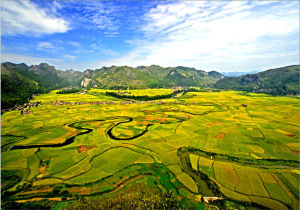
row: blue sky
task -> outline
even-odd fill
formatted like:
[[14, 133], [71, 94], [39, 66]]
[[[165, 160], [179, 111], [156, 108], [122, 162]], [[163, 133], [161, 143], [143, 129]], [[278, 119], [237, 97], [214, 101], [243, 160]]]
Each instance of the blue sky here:
[[120, 65], [136, 66], [156, 64], [164, 67], [181, 65], [209, 71], [216, 70], [221, 72], [261, 70], [295, 64], [299, 64], [299, 1], [154, 1], [26, 1], [2, 0], [1, 60], [17, 63], [36, 64], [46, 62], [61, 70], [72, 69], [82, 71], [86, 69], [95, 69], [103, 66]]

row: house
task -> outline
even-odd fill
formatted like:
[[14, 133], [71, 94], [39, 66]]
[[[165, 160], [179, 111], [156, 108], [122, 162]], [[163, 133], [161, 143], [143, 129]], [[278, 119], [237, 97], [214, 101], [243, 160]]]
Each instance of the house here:
[[131, 94], [131, 92], [118, 92], [119, 95], [126, 95]]
[[31, 110], [27, 109], [23, 110], [25, 111], [21, 111], [21, 115], [23, 115], [32, 114], [33, 112]]
[[204, 202], [207, 203], [213, 203], [213, 202], [218, 200], [222, 200], [222, 198], [218, 197], [203, 197]]

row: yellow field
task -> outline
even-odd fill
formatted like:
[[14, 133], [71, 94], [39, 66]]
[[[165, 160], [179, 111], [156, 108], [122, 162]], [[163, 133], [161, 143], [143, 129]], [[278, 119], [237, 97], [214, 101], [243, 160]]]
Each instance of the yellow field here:
[[[182, 200], [199, 203], [200, 196], [208, 195], [253, 203], [272, 208], [278, 203], [286, 208], [295, 209], [299, 201], [297, 184], [299, 175], [299, 100], [291, 97], [272, 97], [267, 95], [253, 94], [247, 96], [235, 91], [211, 92], [188, 92], [176, 97], [160, 100], [145, 101], [118, 99], [104, 94], [113, 90], [90, 89], [86, 94], [56, 94], [56, 90], [36, 97], [32, 101], [42, 101], [41, 106], [31, 108], [33, 114], [21, 115], [19, 110], [4, 113], [1, 118], [2, 166], [2, 189], [5, 201], [11, 199], [15, 201], [30, 199], [38, 195], [30, 194], [17, 194], [12, 197], [13, 193], [24, 193], [38, 189], [38, 186], [53, 187], [57, 190], [41, 195], [45, 197], [56, 192], [56, 196], [71, 198], [78, 196], [88, 196], [92, 193], [112, 193], [122, 185], [126, 185], [141, 176], [147, 186], [153, 186], [163, 192], [173, 191]], [[138, 96], [153, 96], [173, 93], [172, 89], [147, 89], [143, 90], [120, 90]], [[74, 187], [86, 188], [76, 191]], [[247, 108], [241, 105], [247, 103]]]

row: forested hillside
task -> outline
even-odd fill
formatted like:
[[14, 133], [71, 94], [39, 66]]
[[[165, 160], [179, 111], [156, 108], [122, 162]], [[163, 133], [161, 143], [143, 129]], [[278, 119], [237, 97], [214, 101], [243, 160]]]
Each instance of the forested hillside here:
[[214, 86], [215, 88], [224, 89], [229, 89], [246, 91], [258, 93], [266, 93], [276, 95], [292, 95], [299, 94], [299, 79], [300, 65], [293, 65], [279, 68], [272, 69], [258, 73], [254, 74], [249, 74], [238, 77], [226, 77], [216, 82]]
[[2, 109], [6, 109], [15, 105], [26, 102], [34, 94], [45, 93], [51, 90], [67, 87], [101, 88], [108, 89], [123, 89], [156, 88], [187, 87], [194, 86], [203, 88], [208, 87], [212, 87], [220, 89], [228, 89], [267, 93], [277, 95], [299, 94], [299, 65], [290, 66], [279, 68], [269, 70], [255, 74], [249, 74], [238, 77], [225, 77], [221, 74], [215, 71], [206, 72], [202, 70], [181, 66], [164, 68], [157, 65], [132, 67], [124, 66], [118, 66], [104, 67], [94, 70], [88, 69], [82, 72], [71, 70], [64, 71], [58, 70], [46, 63], [42, 63], [38, 65], [15, 64], [7, 62], [1, 64], [1, 95]]
[[124, 89], [128, 87], [132, 89], [143, 88], [149, 88], [183, 86], [183, 87], [192, 86], [204, 87], [211, 86], [219, 79], [224, 76], [216, 71], [206, 73], [208, 72], [191, 68], [180, 66], [173, 68], [169, 67], [165, 68], [156, 65], [146, 66], [140, 66], [136, 68], [125, 66], [118, 66], [104, 67], [94, 70], [88, 69], [82, 72], [71, 70], [64, 71], [58, 70], [46, 63], [42, 63], [38, 65], [34, 65], [28, 66], [24, 63], [20, 64], [15, 64], [7, 62], [1, 64], [2, 73], [1, 71], [2, 100], [2, 109], [6, 109], [17, 104], [23, 103], [32, 97], [33, 94], [45, 93], [51, 90], [66, 87], [76, 87], [118, 89]]
[[15, 64], [7, 62], [1, 64], [1, 108], [4, 109], [11, 107], [17, 104], [23, 103], [32, 97], [33, 94], [45, 93], [51, 90], [55, 89], [59, 89], [63, 87], [70, 86], [72, 83], [67, 78], [71, 78], [68, 76], [64, 77], [59, 74], [59, 71], [56, 70], [54, 66], [51, 66], [46, 63], [42, 63], [38, 65], [27, 66], [26, 64]]
[[89, 87], [106, 88], [111, 89], [128, 88], [158, 88], [167, 87], [182, 86], [187, 87], [192, 86], [205, 87], [212, 86], [215, 82], [223, 77], [223, 75], [215, 71], [209, 72], [181, 66], [164, 68], [157, 65], [153, 65], [149, 66], [139, 66], [135, 68], [130, 67], [126, 66], [118, 66], [104, 67], [100, 69], [97, 69], [93, 72], [88, 71], [88, 75], [85, 71], [85, 81], [84, 86]]

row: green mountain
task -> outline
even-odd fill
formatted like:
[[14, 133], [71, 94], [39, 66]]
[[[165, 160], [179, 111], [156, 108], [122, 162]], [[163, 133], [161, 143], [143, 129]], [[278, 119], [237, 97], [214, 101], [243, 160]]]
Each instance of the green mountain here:
[[254, 74], [249, 74], [237, 77], [226, 77], [216, 82], [214, 87], [220, 89], [227, 89], [240, 90], [258, 93], [265, 93], [277, 95], [299, 94], [299, 79], [300, 65], [294, 65], [278, 68], [268, 70]]
[[230, 89], [274, 94], [278, 95], [295, 94], [299, 94], [299, 65], [290, 66], [269, 70], [254, 74], [249, 74], [238, 77], [225, 77], [221, 74], [215, 71], [206, 72], [202, 70], [180, 66], [174, 67], [161, 67], [157, 65], [132, 67], [124, 66], [118, 66], [104, 67], [94, 70], [88, 69], [83, 72], [71, 70], [64, 71], [56, 70], [54, 66], [51, 66], [46, 63], [42, 63], [38, 65], [15, 64], [7, 62], [1, 64], [1, 101], [2, 109], [6, 109], [15, 105], [26, 102], [33, 94], [44, 93], [54, 89], [59, 89], [65, 87], [71, 87], [104, 88], [108, 89], [145, 88], [166, 88], [179, 86], [184, 87], [194, 86], [201, 87], [212, 87], [222, 89]]
[[104, 67], [100, 69], [97, 69], [93, 72], [85, 73], [85, 77], [83, 79], [82, 86], [88, 87], [107, 88], [111, 89], [128, 88], [126, 87], [135, 88], [149, 88], [162, 87], [185, 86], [193, 86], [204, 87], [213, 85], [219, 79], [223, 78], [223, 75], [217, 72], [207, 72], [193, 68], [184, 67], [180, 66], [174, 68], [170, 67], [164, 68], [157, 65], [152, 65], [150, 66], [139, 66], [136, 68], [125, 66], [119, 66]]
[[164, 83], [168, 85], [169, 86], [198, 86], [202, 87], [209, 86], [213, 85], [215, 82], [223, 77], [224, 76], [219, 73], [215, 72], [215, 74], [209, 73], [211, 72], [208, 73], [202, 70], [198, 70], [194, 68], [190, 68], [181, 66], [179, 66], [170, 70], [168, 74], [164, 79]]
[[[31, 98], [33, 94], [45, 93], [50, 90], [57, 89], [68, 86], [72, 85], [72, 77], [70, 72], [64, 72], [56, 70], [54, 66], [51, 66], [46, 63], [42, 63], [38, 65], [27, 66], [26, 64], [15, 64], [7, 62], [1, 64], [1, 105], [2, 109], [6, 109], [13, 106], [17, 104], [25, 103], [29, 99]], [[75, 82], [75, 83], [79, 83], [79, 80]]]
[[84, 73], [83, 72], [75, 71], [71, 69], [69, 70], [64, 71], [60, 70], [56, 70], [58, 77], [59, 77], [65, 81], [69, 86], [78, 87], [80, 86], [81, 81], [83, 78], [84, 77]]
[[30, 98], [32, 94], [39, 92], [38, 87], [36, 82], [29, 79], [31, 74], [27, 65], [25, 64], [19, 64], [15, 65], [15, 64], [6, 63], [1, 65], [1, 109], [5, 109], [19, 103], [23, 103], [27, 101], [27, 98]]
[[110, 88], [108, 89], [115, 88], [113, 89], [126, 88], [128, 87], [133, 88], [137, 88], [150, 87], [152, 83], [156, 83], [157, 79], [153, 76], [145, 73], [137, 69], [131, 68], [133, 67], [123, 66], [112, 66], [110, 67], [104, 67], [100, 69], [96, 69], [94, 72], [88, 71], [90, 72], [85, 71], [85, 78], [91, 79], [85, 86], [91, 87], [102, 88]]
[[33, 94], [44, 93], [54, 89], [59, 89], [65, 87], [78, 87], [118, 89], [124, 89], [128, 87], [133, 88], [151, 88], [162, 87], [185, 86], [193, 86], [204, 87], [213, 85], [218, 80], [224, 77], [223, 75], [217, 72], [207, 72], [193, 68], [191, 68], [180, 66], [174, 68], [170, 67], [164, 68], [157, 65], [145, 66], [140, 66], [136, 68], [125, 66], [118, 66], [104, 67], [100, 69], [93, 70], [89, 69], [83, 72], [71, 70], [64, 71], [56, 70], [54, 66], [51, 66], [46, 63], [42, 63], [38, 65], [34, 65], [28, 66], [24, 63], [20, 64], [15, 64], [7, 62], [1, 64], [2, 71], [1, 76], [2, 110], [24, 102], [31, 98]]

